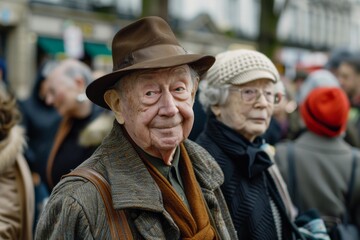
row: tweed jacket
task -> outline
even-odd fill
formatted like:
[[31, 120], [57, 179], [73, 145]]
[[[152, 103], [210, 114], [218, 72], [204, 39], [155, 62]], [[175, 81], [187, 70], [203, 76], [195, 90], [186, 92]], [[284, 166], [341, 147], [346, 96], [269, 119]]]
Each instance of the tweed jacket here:
[[24, 129], [18, 126], [14, 126], [11, 130], [7, 138], [0, 142], [0, 239], [8, 239], [31, 240], [33, 236], [34, 205], [34, 188], [29, 167], [23, 155], [25, 143]]
[[[352, 167], [352, 148], [342, 137], [326, 138], [307, 131], [293, 142], [295, 168], [297, 179], [297, 196], [302, 211], [312, 208], [317, 208], [322, 216], [341, 218], [345, 211], [345, 202], [344, 197], [348, 189], [348, 184]], [[360, 209], [359, 205], [360, 199], [360, 151], [355, 148], [355, 154], [357, 158], [357, 167], [355, 179], [354, 189], [351, 201], [351, 208], [355, 218], [357, 218], [358, 224], [360, 223]], [[289, 182], [287, 142], [276, 144], [276, 161], [285, 181]]]
[[[86, 166], [99, 172], [107, 179], [111, 186], [111, 192], [114, 209], [125, 209], [128, 221], [133, 233], [134, 239], [180, 239], [179, 229], [164, 207], [160, 190], [135, 150], [125, 137], [119, 124], [115, 121], [112, 131], [104, 140], [102, 144], [89, 159], [79, 166]], [[105, 207], [100, 195], [91, 183], [77, 177], [68, 177], [63, 179], [54, 189], [37, 225], [36, 239], [110, 239], [110, 233], [105, 214]], [[189, 140], [185, 140], [184, 145], [193, 164], [195, 174], [221, 239], [237, 239], [220, 187], [223, 182], [223, 175], [220, 168], [206, 151], [195, 143]]]

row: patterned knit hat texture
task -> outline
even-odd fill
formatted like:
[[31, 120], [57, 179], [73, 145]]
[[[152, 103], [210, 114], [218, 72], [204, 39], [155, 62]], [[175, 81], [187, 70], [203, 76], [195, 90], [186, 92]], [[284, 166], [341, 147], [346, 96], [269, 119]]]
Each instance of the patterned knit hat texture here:
[[254, 50], [248, 50], [242, 49], [240, 50], [233, 50], [224, 52], [217, 55], [216, 58], [215, 64], [210, 68], [205, 77], [207, 81], [209, 86], [220, 86], [225, 84], [229, 84], [238, 85], [242, 84], [262, 78], [269, 79], [276, 83], [280, 78], [278, 71], [275, 66], [270, 59], [263, 54]]
[[319, 135], [329, 137], [334, 137], [339, 135], [346, 130], [348, 115], [350, 107], [349, 101], [346, 95], [342, 89], [335, 87], [318, 87], [310, 92], [300, 107], [301, 115], [308, 129], [309, 130]]

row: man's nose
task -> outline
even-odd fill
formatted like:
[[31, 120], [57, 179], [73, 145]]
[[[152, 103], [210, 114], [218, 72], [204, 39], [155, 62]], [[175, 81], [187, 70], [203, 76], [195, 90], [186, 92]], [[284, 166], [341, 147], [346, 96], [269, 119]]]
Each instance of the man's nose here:
[[162, 95], [159, 102], [160, 105], [159, 110], [159, 114], [161, 115], [165, 115], [170, 116], [175, 115], [178, 111], [176, 101], [172, 95], [169, 91], [164, 91], [162, 94]]

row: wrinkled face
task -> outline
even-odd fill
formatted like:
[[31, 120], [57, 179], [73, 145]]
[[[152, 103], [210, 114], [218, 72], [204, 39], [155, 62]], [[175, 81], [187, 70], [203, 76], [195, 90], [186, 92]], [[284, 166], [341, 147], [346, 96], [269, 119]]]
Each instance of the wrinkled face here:
[[360, 78], [356, 73], [353, 67], [350, 65], [346, 63], [342, 63], [339, 68], [338, 71], [338, 79], [340, 84], [342, 88], [347, 94], [350, 98], [354, 97], [354, 96], [356, 93], [357, 86], [357, 82], [360, 81]]
[[187, 138], [192, 128], [194, 117], [192, 108], [194, 100], [194, 96], [197, 85], [197, 80], [194, 85], [189, 68], [186, 64], [182, 66], [158, 70], [150, 70], [139, 73], [135, 73], [121, 80], [120, 89], [120, 108], [119, 113], [115, 112], [117, 119], [122, 118], [124, 121], [124, 126], [131, 137], [137, 145], [150, 154], [154, 156], [159, 156], [159, 152], [166, 151], [171, 151], [177, 147], [180, 142]]
[[[229, 93], [228, 98], [225, 104], [218, 106], [213, 106], [212, 110], [219, 120], [243, 136], [250, 141], [252, 141], [258, 136], [262, 135], [266, 130], [268, 128], [274, 107], [274, 102], [266, 100], [266, 94], [268, 98], [274, 93], [274, 85], [272, 81], [267, 79], [259, 79], [241, 85], [233, 86], [229, 89]], [[255, 90], [257, 89], [262, 93], [251, 101], [247, 98], [248, 92], [244, 91]]]
[[78, 82], [66, 75], [62, 69], [55, 69], [42, 84], [40, 90], [40, 94], [45, 100], [46, 104], [54, 107], [58, 112], [62, 116], [71, 116], [76, 110], [77, 103], [76, 98], [82, 91], [81, 87]]

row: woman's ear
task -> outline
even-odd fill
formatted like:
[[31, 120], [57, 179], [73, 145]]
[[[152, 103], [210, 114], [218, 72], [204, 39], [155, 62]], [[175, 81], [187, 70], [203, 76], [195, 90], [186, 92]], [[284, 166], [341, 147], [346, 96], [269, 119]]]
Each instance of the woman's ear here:
[[112, 89], [108, 90], [107, 90], [104, 95], [104, 99], [107, 104], [114, 113], [116, 119], [119, 124], [124, 124], [124, 118], [122, 113], [120, 101], [120, 97], [116, 90]]
[[217, 118], [218, 117], [221, 115], [221, 111], [219, 106], [218, 105], [214, 105], [210, 107], [211, 110]]
[[86, 86], [86, 82], [84, 78], [82, 77], [76, 77], [74, 80], [76, 85], [78, 89], [85, 91]]

